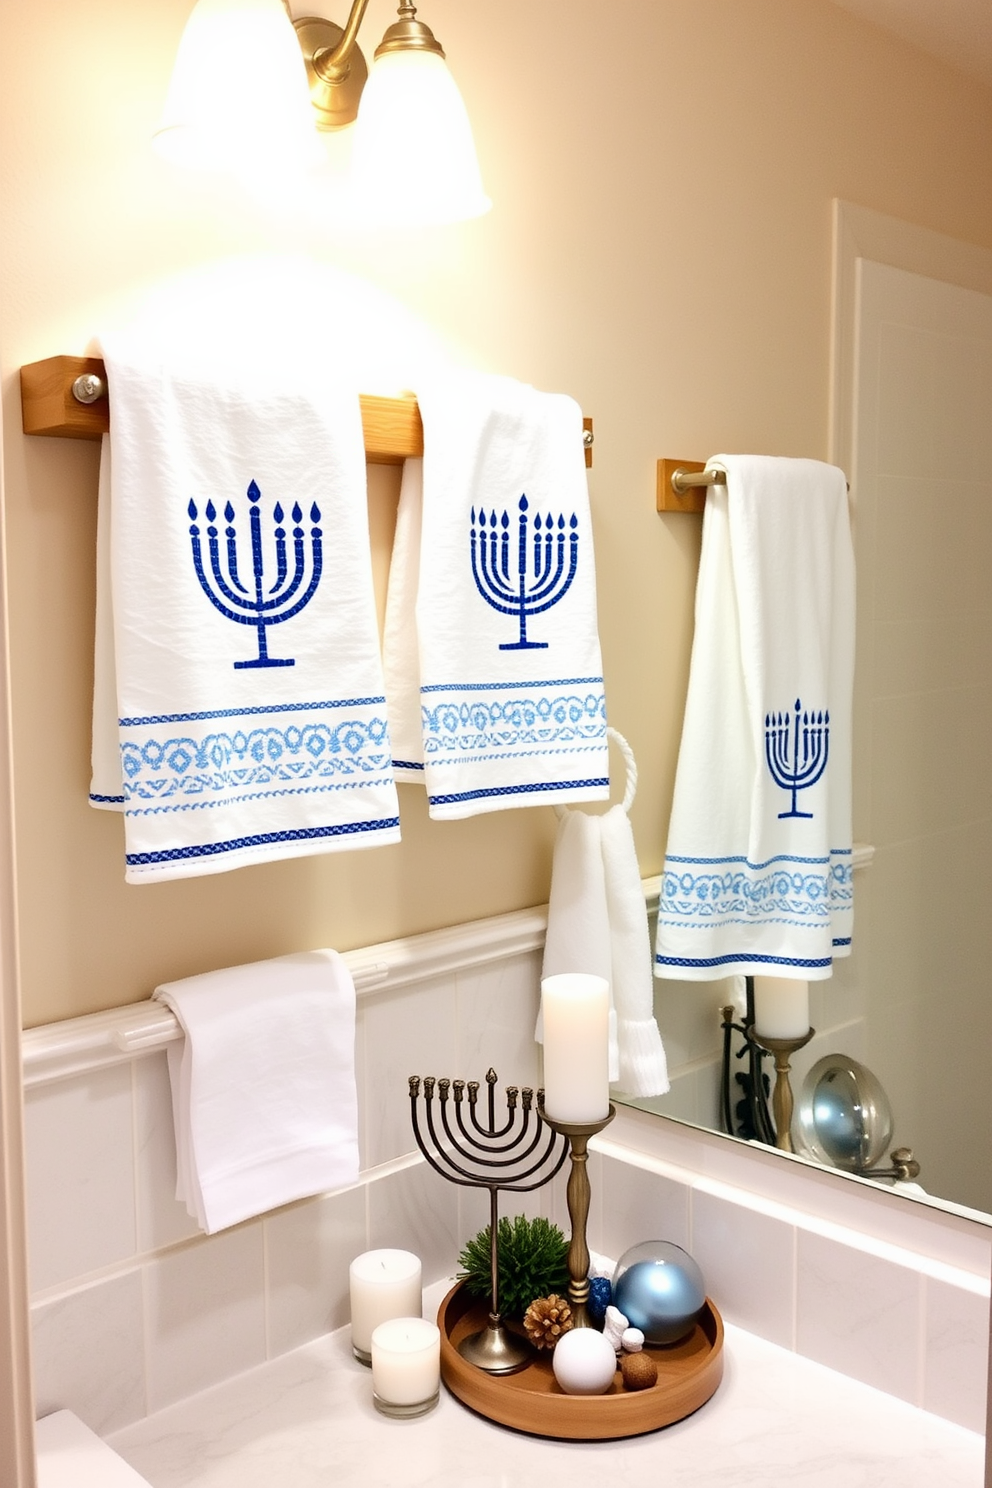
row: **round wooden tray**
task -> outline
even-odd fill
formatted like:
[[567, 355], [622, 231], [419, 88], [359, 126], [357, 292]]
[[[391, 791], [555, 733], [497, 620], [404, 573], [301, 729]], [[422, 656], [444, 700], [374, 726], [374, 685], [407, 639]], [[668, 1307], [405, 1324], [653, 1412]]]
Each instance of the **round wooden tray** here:
[[646, 1349], [658, 1366], [659, 1378], [654, 1387], [640, 1391], [624, 1390], [619, 1370], [607, 1393], [593, 1396], [570, 1395], [561, 1390], [554, 1376], [550, 1355], [535, 1353], [533, 1362], [513, 1375], [493, 1376], [466, 1362], [456, 1349], [461, 1339], [485, 1327], [489, 1313], [485, 1303], [469, 1297], [460, 1282], [447, 1294], [437, 1314], [441, 1337], [441, 1375], [448, 1388], [466, 1405], [493, 1421], [541, 1436], [583, 1440], [619, 1438], [649, 1432], [687, 1417], [711, 1398], [721, 1381], [723, 1369], [723, 1321], [709, 1298], [690, 1337], [670, 1347]]

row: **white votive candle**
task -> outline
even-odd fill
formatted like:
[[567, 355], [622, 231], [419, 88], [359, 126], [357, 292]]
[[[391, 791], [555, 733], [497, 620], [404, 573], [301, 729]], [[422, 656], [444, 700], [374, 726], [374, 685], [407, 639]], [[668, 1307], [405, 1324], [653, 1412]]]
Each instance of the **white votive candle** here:
[[566, 1124], [593, 1123], [605, 1119], [609, 1111], [609, 984], [604, 978], [588, 974], [564, 973], [544, 979], [542, 983], [544, 1109], [550, 1119]]
[[808, 982], [804, 981], [756, 975], [754, 979], [754, 1028], [757, 1036], [778, 1039], [804, 1038], [810, 1030]]
[[373, 1332], [371, 1339], [371, 1356], [374, 1405], [385, 1414], [403, 1416], [419, 1415], [432, 1408], [438, 1400], [440, 1373], [440, 1333], [437, 1324], [419, 1317], [403, 1317], [380, 1323]]
[[420, 1259], [410, 1252], [396, 1249], [378, 1249], [359, 1255], [350, 1265], [351, 1334], [354, 1355], [363, 1363], [371, 1363], [371, 1336], [379, 1324], [398, 1317], [420, 1317], [422, 1310], [422, 1271]]

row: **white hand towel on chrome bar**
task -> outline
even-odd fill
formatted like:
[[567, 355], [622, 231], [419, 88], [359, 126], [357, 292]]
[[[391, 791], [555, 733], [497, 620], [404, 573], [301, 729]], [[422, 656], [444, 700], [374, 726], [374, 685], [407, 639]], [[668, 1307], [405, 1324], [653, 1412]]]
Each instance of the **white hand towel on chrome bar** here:
[[709, 465], [726, 472], [726, 485], [707, 490], [688, 693], [662, 882], [655, 957], [656, 975], [691, 980], [755, 973], [816, 979], [830, 977], [833, 959], [849, 954], [852, 931], [851, 727], [855, 620], [854, 561], [844, 475], [836, 468], [813, 460], [719, 455]]
[[[127, 881], [135, 883], [216, 872], [263, 861], [396, 842], [399, 835], [369, 554], [363, 435], [357, 394], [282, 375], [228, 371], [222, 379], [157, 364], [153, 358], [113, 345], [105, 347], [111, 405], [109, 471], [103, 470], [101, 536], [111, 591], [113, 657], [108, 656], [107, 596], [98, 640], [93, 789], [94, 805], [124, 806]], [[104, 716], [116, 697], [116, 729]], [[118, 761], [105, 758], [116, 739]]]
[[186, 1036], [168, 1048], [177, 1152], [177, 1197], [208, 1234], [284, 1204], [356, 1182], [359, 1170], [355, 1070], [355, 988], [348, 966], [336, 952], [324, 949], [216, 971], [159, 986], [153, 996], [173, 1010]]
[[418, 393], [424, 428], [421, 513], [418, 533], [418, 462], [409, 463], [392, 566], [387, 614], [385, 667], [392, 720], [403, 704], [392, 696], [394, 680], [409, 665], [395, 644], [416, 634], [420, 723], [395, 724], [404, 749], [394, 752], [397, 780], [423, 779], [432, 818], [456, 818], [509, 807], [603, 799], [609, 794], [605, 704], [596, 610], [595, 573], [580, 410], [570, 397], [542, 393], [507, 378], [466, 373], [456, 381], [434, 384]]

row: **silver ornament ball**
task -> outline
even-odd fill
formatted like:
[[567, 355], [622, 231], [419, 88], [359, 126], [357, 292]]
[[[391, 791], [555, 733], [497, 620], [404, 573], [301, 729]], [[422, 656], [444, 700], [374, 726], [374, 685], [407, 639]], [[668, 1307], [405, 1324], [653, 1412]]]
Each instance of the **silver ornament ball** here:
[[630, 1326], [641, 1330], [648, 1345], [656, 1346], [674, 1343], [690, 1334], [706, 1299], [705, 1286], [700, 1268], [687, 1252], [672, 1242], [655, 1240], [644, 1242], [626, 1251], [617, 1263], [614, 1275], [614, 1304], [627, 1318]]

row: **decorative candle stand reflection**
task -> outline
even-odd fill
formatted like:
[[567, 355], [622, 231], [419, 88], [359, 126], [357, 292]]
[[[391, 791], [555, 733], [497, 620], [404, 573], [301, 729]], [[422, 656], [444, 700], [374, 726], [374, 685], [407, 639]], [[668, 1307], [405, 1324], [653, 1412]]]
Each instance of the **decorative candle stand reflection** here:
[[571, 1227], [571, 1239], [567, 1257], [569, 1276], [568, 1298], [574, 1327], [593, 1327], [588, 1310], [590, 1256], [587, 1243], [587, 1224], [591, 1195], [587, 1167], [589, 1139], [604, 1129], [615, 1116], [615, 1107], [610, 1103], [607, 1116], [595, 1123], [559, 1123], [547, 1115], [539, 1092], [538, 1108], [541, 1119], [555, 1132], [567, 1138], [571, 1155], [571, 1169], [567, 1185], [566, 1198]]
[[789, 1077], [791, 1057], [814, 1037], [815, 1030], [811, 1027], [804, 1035], [792, 1038], [775, 1038], [757, 1034], [753, 1026], [748, 1025], [745, 1029], [745, 1035], [749, 1042], [771, 1053], [774, 1059], [775, 1079], [772, 1096], [772, 1110], [775, 1133], [775, 1145], [779, 1150], [794, 1152], [791, 1129], [794, 1108], [794, 1098]]
[[[525, 1366], [533, 1356], [529, 1345], [506, 1329], [500, 1314], [497, 1251], [499, 1191], [529, 1192], [543, 1186], [561, 1170], [569, 1151], [569, 1142], [558, 1134], [568, 1129], [545, 1129], [534, 1108], [534, 1089], [506, 1086], [507, 1116], [497, 1128], [495, 1097], [497, 1075], [492, 1068], [486, 1074], [488, 1092], [485, 1124], [479, 1119], [479, 1081], [409, 1077], [412, 1125], [417, 1143], [429, 1165], [445, 1179], [462, 1186], [488, 1189], [490, 1197], [491, 1299], [487, 1327], [463, 1339], [457, 1349], [466, 1360], [492, 1375], [509, 1374]], [[422, 1130], [418, 1110], [422, 1086], [427, 1133]], [[586, 1212], [588, 1208], [588, 1183], [586, 1179]], [[544, 1092], [538, 1091], [538, 1110]]]
[[[721, 1008], [723, 1043], [721, 1081], [721, 1110], [723, 1129], [730, 1135], [774, 1145], [775, 1135], [767, 1105], [770, 1084], [762, 1066], [768, 1052], [748, 1036], [748, 1029], [753, 1023], [753, 979], [747, 977], [748, 993], [748, 1009], [743, 1021], [736, 1021], [736, 1010], [731, 1004]], [[735, 1056], [737, 1060], [746, 1060], [746, 1068], [732, 1076], [732, 1060]], [[736, 1031], [745, 1042], [733, 1053], [732, 1036]], [[738, 1086], [741, 1098], [735, 1105], [732, 1090], [734, 1083]]]

